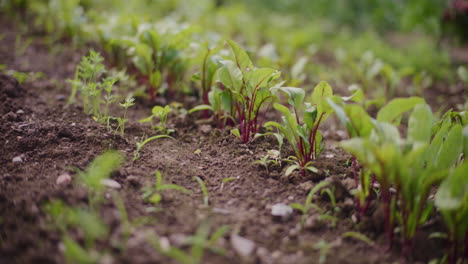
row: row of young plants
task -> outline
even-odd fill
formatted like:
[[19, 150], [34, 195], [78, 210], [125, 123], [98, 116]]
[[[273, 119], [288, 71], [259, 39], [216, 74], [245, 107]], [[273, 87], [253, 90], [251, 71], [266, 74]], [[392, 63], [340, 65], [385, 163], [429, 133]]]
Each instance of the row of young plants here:
[[[390, 99], [408, 71], [397, 70], [377, 59], [370, 53], [366, 53], [358, 62], [338, 53], [342, 67], [349, 70], [342, 73], [344, 82], [353, 77], [364, 89], [355, 89], [352, 96], [345, 98], [334, 96], [329, 84], [321, 81], [308, 96], [302, 88], [284, 87], [284, 82], [279, 82], [280, 72], [272, 68], [255, 67], [247, 53], [231, 40], [227, 42], [233, 56], [222, 45], [194, 44], [193, 38], [200, 37], [196, 28], [173, 25], [171, 21], [164, 21], [157, 24], [144, 24], [135, 19], [121, 31], [123, 18], [118, 16], [116, 25], [98, 28], [101, 43], [117, 64], [132, 65], [138, 82], [148, 89], [149, 97], [153, 100], [159, 94], [174, 95], [197, 85], [203, 104], [193, 108], [190, 112], [203, 111], [204, 118], [211, 118], [218, 128], [233, 127], [232, 133], [245, 143], [251, 143], [256, 137], [274, 135], [279, 144], [279, 155], [274, 159], [281, 159], [281, 149], [284, 139], [291, 145], [295, 155], [286, 159], [291, 165], [284, 171], [288, 175], [298, 169], [303, 175], [316, 172], [313, 161], [319, 156], [326, 144], [318, 127], [335, 112], [346, 128], [351, 139], [339, 144], [353, 155], [352, 163], [356, 180], [356, 207], [362, 217], [366, 214], [371, 200], [376, 199], [382, 203], [386, 217], [386, 230], [390, 246], [394, 239], [395, 227], [399, 230], [405, 257], [410, 257], [411, 243], [417, 229], [435, 214], [434, 204], [447, 224], [450, 246], [447, 257], [449, 262], [466, 259], [467, 229], [465, 222], [467, 215], [467, 167], [464, 158], [467, 152], [466, 112], [448, 112], [438, 120], [421, 98], [396, 99], [381, 108], [375, 120], [365, 110], [373, 101], [364, 99], [364, 93], [369, 94], [369, 89], [383, 83], [386, 88], [383, 94]], [[123, 100], [117, 97], [116, 84], [123, 84], [127, 77], [106, 71], [98, 54], [93, 52], [78, 65], [76, 77], [72, 82], [73, 92], [69, 102], [74, 101], [76, 93], [80, 94], [85, 112], [92, 115], [98, 121], [124, 135], [127, 109], [135, 103], [131, 96]], [[151, 140], [163, 137], [171, 132], [166, 127], [167, 117], [171, 110], [169, 106], [155, 106], [150, 117], [140, 121], [153, 123], [155, 118], [160, 123], [152, 125], [159, 134], [137, 143], [136, 160], [142, 147]], [[295, 78], [288, 83], [300, 84], [306, 80], [304, 70], [308, 66], [307, 58], [283, 64], [293, 66], [286, 71], [286, 76]], [[416, 71], [412, 78], [414, 88], [430, 86], [430, 77]], [[404, 112], [410, 112], [406, 138], [401, 138], [398, 127]], [[280, 122], [266, 121], [266, 113], [272, 108], [276, 109], [282, 117]], [[123, 115], [116, 117], [110, 116], [109, 107], [118, 101], [123, 109]], [[458, 72], [462, 80], [466, 70], [461, 67]], [[65, 27], [72, 37], [80, 35]], [[65, 11], [75, 10], [74, 7], [62, 6]], [[285, 97], [288, 104], [280, 104]], [[375, 182], [379, 183], [379, 187], [375, 189]], [[58, 18], [65, 22], [70, 20]]]
[[[313, 163], [326, 145], [318, 127], [334, 112], [348, 132], [350, 138], [339, 145], [353, 155], [352, 164], [356, 185], [356, 207], [360, 216], [365, 216], [371, 200], [376, 198], [384, 209], [389, 246], [393, 243], [396, 226], [399, 230], [403, 246], [403, 255], [409, 259], [413, 238], [418, 228], [434, 215], [433, 203], [446, 220], [450, 245], [448, 259], [452, 264], [459, 258], [466, 258], [465, 241], [467, 231], [465, 227], [467, 188], [464, 178], [467, 168], [464, 158], [468, 150], [468, 113], [448, 111], [438, 120], [424, 100], [418, 97], [398, 98], [391, 101], [379, 110], [375, 119], [367, 113], [363, 90], [358, 89], [349, 97], [334, 96], [330, 85], [325, 82], [320, 82], [309, 97], [302, 88], [281, 86], [284, 82], [278, 81], [280, 72], [270, 68], [256, 68], [245, 51], [233, 41], [228, 41], [233, 56], [214, 63], [208, 50], [203, 62], [205, 71], [200, 81], [206, 95], [201, 100], [209, 102], [193, 108], [190, 112], [204, 111], [204, 117], [210, 117], [219, 128], [232, 127], [231, 133], [245, 143], [250, 143], [259, 136], [274, 135], [279, 142], [279, 158], [284, 138], [296, 154], [286, 159], [291, 165], [285, 170], [286, 176], [298, 169], [304, 176], [308, 172], [318, 172]], [[152, 115], [142, 122], [158, 118], [164, 128], [170, 107], [155, 106]], [[406, 138], [401, 138], [398, 127], [406, 112], [411, 112], [408, 121]], [[265, 114], [272, 107], [282, 115], [280, 123], [265, 120]], [[84, 93], [90, 89], [95, 96], [94, 87], [106, 87], [98, 80], [91, 90], [88, 82], [74, 82]], [[99, 61], [97, 53], [92, 53], [89, 58], [85, 58], [78, 68], [78, 74], [90, 61]], [[84, 107], [85, 111], [93, 114], [96, 120], [109, 120], [105, 116], [95, 111], [93, 107]], [[84, 105], [99, 106], [99, 97], [95, 98], [98, 103], [82, 95]], [[103, 73], [103, 66], [94, 65], [94, 69]], [[160, 124], [158, 131], [164, 134], [152, 138], [165, 136]], [[287, 104], [280, 103], [285, 96]], [[435, 200], [430, 196], [436, 192]], [[83, 80], [90, 79], [77, 76]], [[261, 131], [262, 126], [268, 130]], [[377, 181], [379, 188], [374, 187]], [[107, 108], [106, 99], [103, 104]]]
[[[203, 72], [199, 63], [206, 55], [222, 48], [218, 40], [239, 37], [246, 43], [253, 57], [262, 67], [267, 66], [281, 70], [293, 87], [305, 83], [315, 83], [322, 79], [329, 79], [332, 74], [333, 83], [340, 85], [354, 83], [359, 86], [371, 97], [381, 104], [399, 92], [419, 94], [439, 78], [446, 78], [453, 73], [449, 69], [449, 62], [444, 52], [435, 52], [430, 40], [415, 43], [410, 50], [403, 51], [393, 48], [371, 33], [356, 37], [344, 31], [335, 38], [336, 30], [329, 32], [321, 30], [317, 23], [305, 26], [292, 19], [285, 21], [273, 15], [266, 16], [261, 20], [250, 14], [250, 9], [241, 4], [232, 4], [216, 8], [210, 0], [199, 4], [204, 7], [193, 11], [199, 13], [192, 18], [185, 14], [183, 4], [179, 3], [172, 5], [161, 3], [157, 4], [137, 1], [128, 4], [117, 0], [107, 0], [103, 2], [51, 0], [29, 2], [9, 0], [5, 5], [8, 10], [23, 9], [39, 28], [44, 29], [57, 40], [64, 37], [74, 39], [77, 44], [96, 40], [111, 55], [112, 63], [122, 67], [131, 66], [131, 71], [137, 75], [139, 84], [147, 88], [148, 94], [153, 100], [157, 94], [194, 93], [193, 85], [190, 81], [195, 72]], [[330, 67], [317, 62], [317, 57], [331, 56], [341, 67]], [[148, 10], [158, 10], [157, 14], [173, 11], [174, 15], [162, 19], [157, 15], [148, 19]], [[207, 48], [201, 41], [208, 39], [211, 46], [209, 52], [205, 52]], [[412, 89], [402, 89], [408, 81], [412, 83]], [[250, 26], [246, 27], [240, 22], [240, 17]]]

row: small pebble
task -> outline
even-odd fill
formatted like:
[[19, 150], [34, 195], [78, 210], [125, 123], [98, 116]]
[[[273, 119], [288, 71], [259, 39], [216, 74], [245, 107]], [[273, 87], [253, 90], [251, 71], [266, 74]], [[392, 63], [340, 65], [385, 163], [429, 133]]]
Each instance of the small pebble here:
[[23, 159], [19, 156], [15, 157], [12, 159], [13, 164], [14, 163], [22, 163], [23, 161]]
[[273, 205], [271, 208], [271, 215], [279, 220], [283, 220], [284, 221], [288, 219], [292, 215], [293, 211], [292, 207], [282, 203], [280, 203]]
[[117, 182], [111, 179], [103, 179], [101, 180], [101, 184], [102, 184], [107, 187], [115, 189], [120, 189], [121, 187], [121, 185]]
[[237, 254], [238, 254], [242, 257], [246, 257], [250, 256], [253, 252], [256, 246], [254, 242], [248, 239], [242, 237], [238, 235], [232, 235], [231, 238], [231, 245]]
[[25, 112], [21, 109], [20, 109], [16, 111], [16, 114], [24, 114]]
[[66, 173], [61, 175], [56, 179], [56, 184], [59, 185], [67, 185], [71, 183], [72, 179], [70, 175]]

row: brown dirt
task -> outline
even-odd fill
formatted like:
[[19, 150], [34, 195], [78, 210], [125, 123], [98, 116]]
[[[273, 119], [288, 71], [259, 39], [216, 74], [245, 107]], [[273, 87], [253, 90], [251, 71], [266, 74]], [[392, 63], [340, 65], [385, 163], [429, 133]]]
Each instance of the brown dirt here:
[[[263, 156], [268, 149], [277, 148], [274, 140], [264, 139], [249, 145], [241, 144], [226, 132], [213, 129], [205, 134], [190, 116], [172, 116], [171, 123], [178, 129], [176, 140], [162, 139], [147, 144], [137, 162], [132, 161], [136, 138], [153, 132], [135, 121], [149, 113], [149, 108], [138, 106], [130, 111], [131, 120], [124, 138], [114, 134], [85, 114], [79, 106], [67, 106], [63, 99], [68, 95], [65, 80], [73, 76], [74, 67], [87, 49], [75, 50], [64, 43], [56, 48], [47, 47], [37, 35], [24, 54], [15, 57], [14, 39], [17, 33], [11, 24], [4, 21], [0, 25], [3, 37], [0, 41], [0, 64], [6, 64], [7, 68], [27, 72], [44, 72], [45, 78], [20, 85], [6, 75], [0, 75], [0, 144], [2, 148], [0, 155], [0, 263], [64, 263], [60, 234], [51, 226], [42, 206], [53, 199], [61, 199], [71, 206], [84, 206], [87, 202], [86, 190], [76, 182], [64, 187], [55, 184], [57, 177], [65, 172], [75, 176], [71, 167], [85, 168], [93, 158], [107, 149], [116, 149], [125, 154], [127, 163], [111, 177], [123, 186], [118, 191], [125, 204], [130, 220], [145, 216], [150, 220], [144, 225], [134, 229], [128, 241], [121, 241], [122, 220], [112, 199], [106, 199], [100, 210], [100, 216], [110, 226], [111, 235], [97, 245], [100, 250], [108, 252], [114, 263], [171, 263], [145, 241], [145, 234], [155, 232], [173, 242], [178, 235], [191, 235], [204, 219], [209, 219], [213, 228], [226, 224], [242, 236], [255, 242], [257, 248], [252, 257], [245, 259], [238, 256], [229, 243], [230, 232], [222, 240], [227, 253], [224, 258], [207, 252], [203, 263], [318, 263], [319, 252], [312, 247], [322, 239], [335, 245], [329, 251], [327, 263], [393, 263], [399, 260], [398, 250], [386, 251], [378, 213], [360, 229], [351, 219], [354, 209], [349, 203], [350, 196], [345, 187], [352, 172], [347, 162], [349, 156], [335, 147], [332, 140], [315, 166], [320, 169], [319, 176], [333, 177], [338, 183], [336, 189], [341, 188], [341, 194], [336, 193], [341, 211], [336, 214], [338, 221], [335, 227], [327, 224], [298, 232], [295, 227], [300, 222], [300, 214], [296, 212], [288, 221], [278, 221], [271, 216], [271, 205], [278, 203], [304, 202], [307, 192], [306, 184], [313, 186], [316, 175], [303, 178], [297, 174], [290, 178], [281, 177], [283, 173], [273, 170], [269, 175], [252, 163]], [[146, 212], [150, 205], [141, 199], [141, 187], [154, 181], [154, 170], [161, 170], [166, 182], [174, 183], [191, 190], [192, 194], [166, 192], [158, 212]], [[374, 240], [377, 246], [372, 247], [360, 242], [341, 238], [341, 233], [360, 230]], [[209, 189], [211, 209], [204, 208], [200, 189], [193, 176], [203, 177]], [[443, 248], [429, 241], [421, 240], [428, 249], [420, 259], [424, 261], [442, 254]], [[331, 203], [322, 197], [317, 197], [317, 202], [323, 208], [331, 211]], [[325, 132], [330, 138], [341, 139], [333, 125]], [[222, 180], [229, 177], [237, 179], [221, 187]], [[116, 239], [127, 247], [123, 251], [114, 244]], [[13, 157], [22, 157], [23, 163], [12, 163]], [[316, 216], [317, 212], [311, 212], [310, 217]], [[198, 149], [202, 150], [200, 154], [193, 153]]]

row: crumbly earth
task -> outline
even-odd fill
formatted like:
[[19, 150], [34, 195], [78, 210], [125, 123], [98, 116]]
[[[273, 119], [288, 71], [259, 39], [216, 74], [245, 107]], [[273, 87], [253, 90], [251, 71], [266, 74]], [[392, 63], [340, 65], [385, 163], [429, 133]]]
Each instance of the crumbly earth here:
[[[320, 173], [303, 177], [297, 173], [288, 179], [280, 169], [274, 168], [268, 173], [253, 162], [264, 156], [267, 150], [277, 148], [274, 138], [259, 139], [249, 145], [241, 144], [227, 132], [199, 122], [196, 117], [176, 113], [170, 117], [170, 125], [176, 129], [175, 139], [162, 139], [154, 141], [145, 146], [138, 160], [132, 161], [135, 144], [143, 135], [152, 135], [151, 128], [139, 124], [137, 120], [148, 115], [151, 109], [142, 103], [129, 110], [130, 122], [123, 137], [108, 130], [83, 113], [79, 105], [66, 105], [66, 99], [69, 93], [66, 79], [73, 77], [75, 67], [87, 48], [74, 49], [66, 42], [49, 48], [41, 36], [33, 36], [33, 41], [22, 54], [15, 49], [15, 39], [18, 32], [11, 22], [0, 21], [0, 64], [6, 64], [8, 69], [26, 72], [43, 72], [43, 77], [20, 85], [8, 75], [0, 75], [0, 233], [0, 263], [65, 263], [60, 235], [43, 210], [44, 205], [54, 199], [61, 199], [71, 206], [83, 206], [87, 204], [87, 191], [76, 180], [74, 168], [84, 169], [98, 155], [108, 149], [116, 149], [125, 155], [127, 161], [111, 178], [122, 185], [117, 191], [107, 190], [104, 203], [100, 208], [100, 216], [110, 228], [110, 235], [96, 244], [96, 249], [107, 254], [106, 263], [172, 263], [170, 259], [162, 255], [149, 244], [146, 237], [152, 233], [167, 238], [172, 245], [177, 245], [180, 239], [193, 234], [202, 223], [209, 220], [212, 230], [227, 224], [231, 229], [218, 243], [227, 251], [223, 257], [206, 251], [203, 263], [319, 263], [320, 252], [313, 246], [323, 239], [331, 245], [327, 255], [326, 263], [393, 263], [400, 260], [398, 243], [388, 251], [383, 231], [383, 219], [379, 209], [372, 204], [368, 215], [360, 224], [355, 223], [355, 211], [349, 190], [353, 187], [352, 172], [348, 161], [350, 157], [335, 146], [335, 140], [340, 140], [344, 133], [332, 122], [323, 128], [328, 141], [327, 147], [315, 164]], [[301, 232], [297, 227], [302, 215], [295, 211], [289, 219], [274, 219], [271, 214], [272, 204], [283, 203], [304, 202], [308, 191], [321, 179], [326, 177], [332, 181], [339, 210], [333, 213], [337, 221], [317, 221], [318, 212], [311, 210], [305, 228]], [[192, 191], [190, 195], [166, 190], [156, 212], [147, 209], [153, 206], [142, 199], [142, 186], [154, 183], [155, 170], [162, 170], [165, 182], [178, 184]], [[424, 262], [443, 253], [444, 245], [437, 241], [426, 239], [431, 229], [441, 223], [437, 219], [424, 228], [415, 244], [415, 259]], [[122, 218], [112, 196], [115, 191], [123, 200], [131, 223], [144, 217], [144, 223], [133, 228], [128, 240], [124, 240]], [[251, 256], [240, 256], [230, 242], [235, 233], [256, 243]], [[341, 237], [347, 231], [360, 231], [375, 241], [375, 245], [368, 245], [362, 241]], [[209, 193], [210, 208], [204, 208], [202, 193], [194, 175], [205, 180]], [[313, 200], [326, 211], [334, 211], [326, 196], [318, 196]], [[72, 176], [74, 182], [65, 186], [56, 184], [57, 177], [67, 173]], [[75, 232], [72, 237], [83, 243], [83, 234]], [[431, 90], [435, 98], [445, 95]], [[223, 179], [231, 177], [235, 179], [223, 184]], [[461, 96], [445, 97], [456, 101]], [[12, 162], [18, 156], [22, 162]]]

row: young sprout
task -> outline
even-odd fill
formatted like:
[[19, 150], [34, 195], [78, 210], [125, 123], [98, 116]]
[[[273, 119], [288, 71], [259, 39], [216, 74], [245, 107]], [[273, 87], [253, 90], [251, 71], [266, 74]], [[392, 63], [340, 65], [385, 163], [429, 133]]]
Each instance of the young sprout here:
[[112, 172], [118, 169], [122, 164], [124, 159], [122, 154], [116, 151], [109, 151], [100, 155], [93, 160], [86, 171], [82, 171], [78, 170], [78, 179], [88, 188], [89, 202], [91, 208], [95, 208], [96, 203], [102, 199], [102, 193], [104, 188], [103, 181], [109, 178]]
[[142, 197], [145, 201], [149, 201], [153, 203], [155, 206], [158, 205], [162, 198], [162, 191], [169, 190], [174, 190], [179, 191], [183, 193], [189, 193], [191, 192], [187, 189], [178, 185], [174, 184], [167, 184], [163, 183], [163, 180], [162, 175], [160, 171], [156, 171], [155, 173], [155, 177], [156, 177], [154, 186], [152, 187], [149, 185], [145, 186], [142, 190], [143, 192]]
[[193, 178], [198, 182], [202, 191], [203, 197], [204, 206], [207, 207], [209, 206], [209, 195], [208, 190], [205, 184], [205, 182], [199, 177], [197, 176]]
[[342, 234], [342, 237], [345, 238], [353, 238], [355, 239], [363, 242], [369, 246], [374, 247], [375, 245], [374, 241], [373, 241], [363, 234], [358, 232], [349, 231]]
[[221, 190], [223, 190], [226, 183], [227, 184], [229, 182], [238, 179], [235, 177], [227, 177], [229, 178], [225, 178], [222, 180], [221, 187], [220, 186]]
[[280, 166], [279, 155], [280, 155], [279, 151], [275, 150], [269, 150], [266, 155], [262, 158], [260, 160], [254, 161], [254, 164], [258, 164], [262, 166], [266, 169], [267, 174], [269, 174], [269, 165], [272, 164], [275, 166]]
[[116, 119], [118, 123], [118, 125], [116, 129], [116, 131], [120, 129], [120, 134], [122, 138], [124, 136], [125, 124], [128, 121], [127, 116], [127, 112], [128, 108], [134, 105], [135, 98], [131, 97], [127, 97], [124, 102], [119, 104], [120, 106], [120, 107], [124, 108], [124, 114], [122, 118], [118, 117]]
[[319, 250], [319, 264], [323, 264], [327, 262], [326, 261], [329, 249], [332, 248], [333, 244], [329, 243], [322, 239], [318, 242], [314, 244], [313, 248], [317, 250]]
[[[167, 105], [165, 107], [157, 106], [153, 107], [152, 112], [152, 113], [149, 117], [139, 120], [140, 123], [150, 123], [153, 129], [157, 131], [165, 134], [169, 134], [175, 130], [170, 129], [166, 129], [167, 117], [170, 112], [172, 112], [171, 106]], [[159, 118], [159, 123], [155, 125], [153, 123], [153, 119], [155, 118]]]
[[115, 190], [112, 194], [113, 201], [116, 207], [118, 208], [122, 227], [122, 232], [123, 240], [120, 247], [124, 250], [125, 250], [125, 246], [132, 231], [136, 229], [138, 227], [149, 222], [149, 221], [148, 217], [144, 216], [136, 218], [132, 220], [130, 220], [123, 200], [119, 193]]
[[302, 214], [300, 226], [303, 227], [305, 223], [310, 209], [315, 209], [319, 214], [324, 215], [324, 211], [319, 206], [314, 203], [312, 203], [312, 199], [315, 194], [322, 189], [330, 185], [330, 182], [326, 181], [321, 181], [321, 182], [314, 186], [309, 193], [306, 198], [305, 204], [293, 203], [290, 206], [294, 209], [295, 209], [301, 212]]
[[162, 243], [162, 239], [155, 235], [149, 236], [148, 239], [149, 243], [160, 253], [182, 264], [198, 264], [202, 263], [204, 252], [207, 249], [212, 252], [219, 255], [225, 255], [225, 250], [216, 245], [219, 239], [223, 237], [228, 232], [229, 228], [228, 226], [222, 226], [215, 230], [210, 236], [210, 227], [209, 222], [204, 221], [197, 229], [196, 233], [192, 236], [188, 237], [184, 243], [191, 246], [188, 253], [178, 248]]
[[156, 135], [145, 139], [140, 142], [136, 142], [136, 147], [137, 147], [135, 151], [133, 159], [134, 161], [137, 160], [140, 156], [140, 152], [143, 147], [143, 146], [152, 141], [156, 139], [165, 138], [169, 138], [174, 139], [174, 138], [168, 135]]

